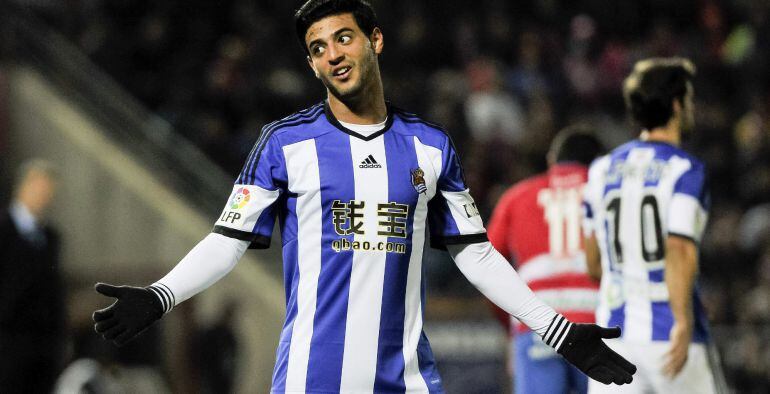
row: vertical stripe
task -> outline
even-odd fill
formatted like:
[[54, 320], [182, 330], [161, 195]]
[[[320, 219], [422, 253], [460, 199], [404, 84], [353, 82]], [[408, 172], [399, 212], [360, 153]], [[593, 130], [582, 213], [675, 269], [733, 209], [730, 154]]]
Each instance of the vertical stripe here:
[[321, 209], [320, 180], [315, 143], [312, 139], [283, 147], [284, 153], [287, 159], [288, 191], [297, 194], [296, 211], [298, 223], [297, 252], [299, 279], [297, 290], [297, 314], [294, 320], [286, 374], [286, 390], [300, 392], [305, 389], [310, 349], [310, 339], [313, 333], [313, 321], [316, 310], [316, 296], [321, 264]]
[[426, 230], [425, 226], [428, 212], [427, 204], [429, 199], [436, 194], [436, 187], [440, 171], [440, 163], [441, 151], [431, 148], [439, 161], [439, 165], [435, 173], [431, 170], [435, 164], [429, 154], [429, 150], [415, 136], [413, 142], [419, 167], [425, 172], [425, 177], [428, 188], [427, 193], [420, 194], [413, 220], [412, 247], [407, 278], [405, 301], [405, 312], [403, 346], [405, 369], [404, 379], [407, 392], [428, 392], [427, 382], [433, 379], [430, 369], [432, 365], [432, 353], [425, 354], [423, 358], [431, 358], [431, 363], [423, 363], [427, 368], [424, 376], [420, 368], [420, 357], [418, 353], [418, 348], [423, 332], [423, 290], [422, 263]]
[[377, 365], [374, 386], [374, 392], [400, 393], [406, 390], [404, 383], [404, 366], [403, 347], [405, 307], [405, 297], [409, 265], [405, 263], [405, 257], [410, 255], [413, 245], [406, 241], [412, 237], [412, 220], [417, 194], [411, 184], [411, 170], [417, 167], [412, 142], [395, 133], [385, 133], [382, 138], [384, 139], [388, 181], [388, 202], [397, 201], [408, 205], [408, 215], [406, 221], [406, 238], [389, 237], [388, 241], [407, 245], [405, 253], [391, 252], [386, 255], [385, 278], [382, 298], [377, 357]]
[[322, 260], [321, 271], [318, 282], [317, 304], [306, 389], [325, 392], [340, 392], [348, 303], [350, 287], [351, 264], [353, 252], [344, 250], [337, 252], [330, 246], [334, 241], [344, 239], [351, 242], [354, 237], [338, 235], [335, 231], [332, 215], [332, 204], [337, 199], [346, 204], [355, 198], [354, 176], [348, 135], [334, 132], [316, 138], [316, 147], [318, 158], [323, 209], [322, 247]]
[[623, 279], [626, 297], [624, 338], [633, 341], [649, 341], [652, 331], [652, 312], [649, 300], [641, 292], [636, 290], [634, 284], [646, 283], [648, 279], [648, 268], [642, 256], [641, 243], [641, 203], [643, 196], [645, 173], [656, 153], [653, 148], [634, 148], [629, 153], [625, 163], [628, 171], [623, 177], [620, 187], [621, 198], [620, 211], [620, 228], [616, 230], [621, 242], [623, 257]]
[[298, 228], [296, 209], [297, 197], [289, 197], [286, 201], [287, 214], [282, 224], [282, 240], [291, 239], [295, 241], [286, 242], [282, 247], [283, 269], [286, 306], [286, 316], [280, 337], [276, 354], [276, 362], [273, 375], [272, 392], [277, 393], [285, 393], [286, 373], [288, 368], [289, 350], [295, 321], [297, 314], [297, 298], [299, 279], [299, 271], [297, 241]]
[[[373, 389], [376, 369], [379, 331], [386, 259], [386, 251], [354, 250], [350, 282], [350, 294], [355, 296], [349, 297], [341, 383], [340, 391], [353, 390], [360, 391]], [[380, 136], [370, 141], [365, 141], [350, 135], [352, 163], [362, 163], [370, 154], [381, 164], [381, 168], [362, 168], [358, 165], [354, 165], [353, 169], [355, 184], [355, 200], [367, 203], [363, 208], [362, 228], [365, 233], [354, 235], [354, 242], [360, 242], [362, 248], [388, 241], [386, 237], [378, 235], [378, 225], [377, 204], [388, 202], [388, 189], [387, 160], [385, 154], [384, 137]]]

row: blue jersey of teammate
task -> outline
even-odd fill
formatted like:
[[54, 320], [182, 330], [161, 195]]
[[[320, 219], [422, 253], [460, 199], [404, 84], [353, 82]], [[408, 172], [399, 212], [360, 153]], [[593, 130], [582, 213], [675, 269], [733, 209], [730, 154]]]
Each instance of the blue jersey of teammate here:
[[[665, 240], [668, 235], [676, 235], [693, 240], [696, 244], [700, 241], [707, 219], [709, 200], [705, 179], [704, 164], [679, 148], [667, 143], [635, 140], [621, 146], [594, 162], [589, 171], [589, 178], [585, 193], [589, 230], [594, 232], [600, 249], [603, 273], [596, 324], [622, 327], [624, 341], [640, 343], [669, 340], [669, 334], [674, 321], [668, 301], [668, 291], [664, 278], [665, 256]], [[695, 317], [693, 331], [693, 342], [702, 343], [708, 340], [706, 317], [696, 288], [693, 295], [693, 310]]]
[[273, 392], [327, 393], [332, 392], [443, 392], [431, 350], [422, 328], [424, 293], [422, 262], [427, 222], [433, 246], [486, 241], [485, 229], [464, 182], [458, 157], [448, 136], [437, 127], [390, 106], [383, 130], [367, 135], [358, 134], [338, 122], [323, 102], [264, 128], [213, 231], [251, 242], [252, 247], [268, 247], [276, 218], [281, 228], [287, 315], [278, 347], [273, 377]]

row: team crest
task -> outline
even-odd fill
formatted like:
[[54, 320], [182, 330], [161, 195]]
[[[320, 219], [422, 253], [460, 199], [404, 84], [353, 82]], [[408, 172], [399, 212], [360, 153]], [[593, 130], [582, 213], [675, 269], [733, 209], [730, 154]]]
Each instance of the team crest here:
[[427, 186], [424, 177], [424, 171], [418, 167], [417, 169], [411, 171], [412, 184], [415, 190], [419, 193], [427, 193]]
[[249, 202], [250, 198], [250, 193], [248, 189], [244, 188], [240, 188], [232, 198], [230, 202], [230, 209], [238, 209], [242, 208]]

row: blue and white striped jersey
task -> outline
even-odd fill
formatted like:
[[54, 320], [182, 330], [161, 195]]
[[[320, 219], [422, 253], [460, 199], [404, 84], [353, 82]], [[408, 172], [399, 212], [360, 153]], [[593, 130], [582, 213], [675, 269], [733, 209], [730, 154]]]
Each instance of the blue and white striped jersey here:
[[[587, 230], [594, 232], [600, 248], [603, 272], [597, 316], [597, 324], [608, 326], [621, 326], [624, 340], [634, 342], [667, 341], [673, 322], [664, 275], [665, 257], [665, 240], [668, 235], [679, 235], [699, 243], [706, 223], [709, 201], [703, 163], [677, 147], [666, 143], [635, 140], [620, 146], [607, 155], [595, 160], [589, 171], [589, 178], [584, 195], [587, 209]], [[693, 342], [704, 342], [708, 340], [706, 317], [696, 288], [693, 295], [695, 320]]]
[[428, 222], [432, 246], [486, 241], [486, 233], [477, 210], [465, 184], [459, 160], [449, 137], [437, 127], [390, 106], [384, 130], [365, 137], [345, 128], [335, 118], [324, 102], [264, 127], [234, 187], [233, 192], [213, 231], [250, 242], [253, 247], [267, 247], [276, 218], [281, 228], [287, 314], [279, 343], [271, 390], [276, 393], [380, 392], [384, 393], [443, 392], [430, 347], [422, 328], [424, 288], [422, 260]]

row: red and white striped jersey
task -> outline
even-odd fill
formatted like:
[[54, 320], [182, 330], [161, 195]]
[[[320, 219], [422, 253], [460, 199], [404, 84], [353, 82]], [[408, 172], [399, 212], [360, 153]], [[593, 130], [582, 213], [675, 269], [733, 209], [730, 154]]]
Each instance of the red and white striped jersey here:
[[[598, 284], [587, 276], [583, 241], [582, 222], [584, 218], [584, 210], [582, 201], [583, 189], [587, 180], [587, 167], [573, 163], [553, 165], [547, 172], [519, 182], [504, 193], [497, 205], [487, 228], [489, 240], [497, 250], [513, 263], [520, 276], [541, 299], [573, 322], [594, 323], [597, 300]], [[510, 318], [512, 327], [525, 332], [527, 327]]]

